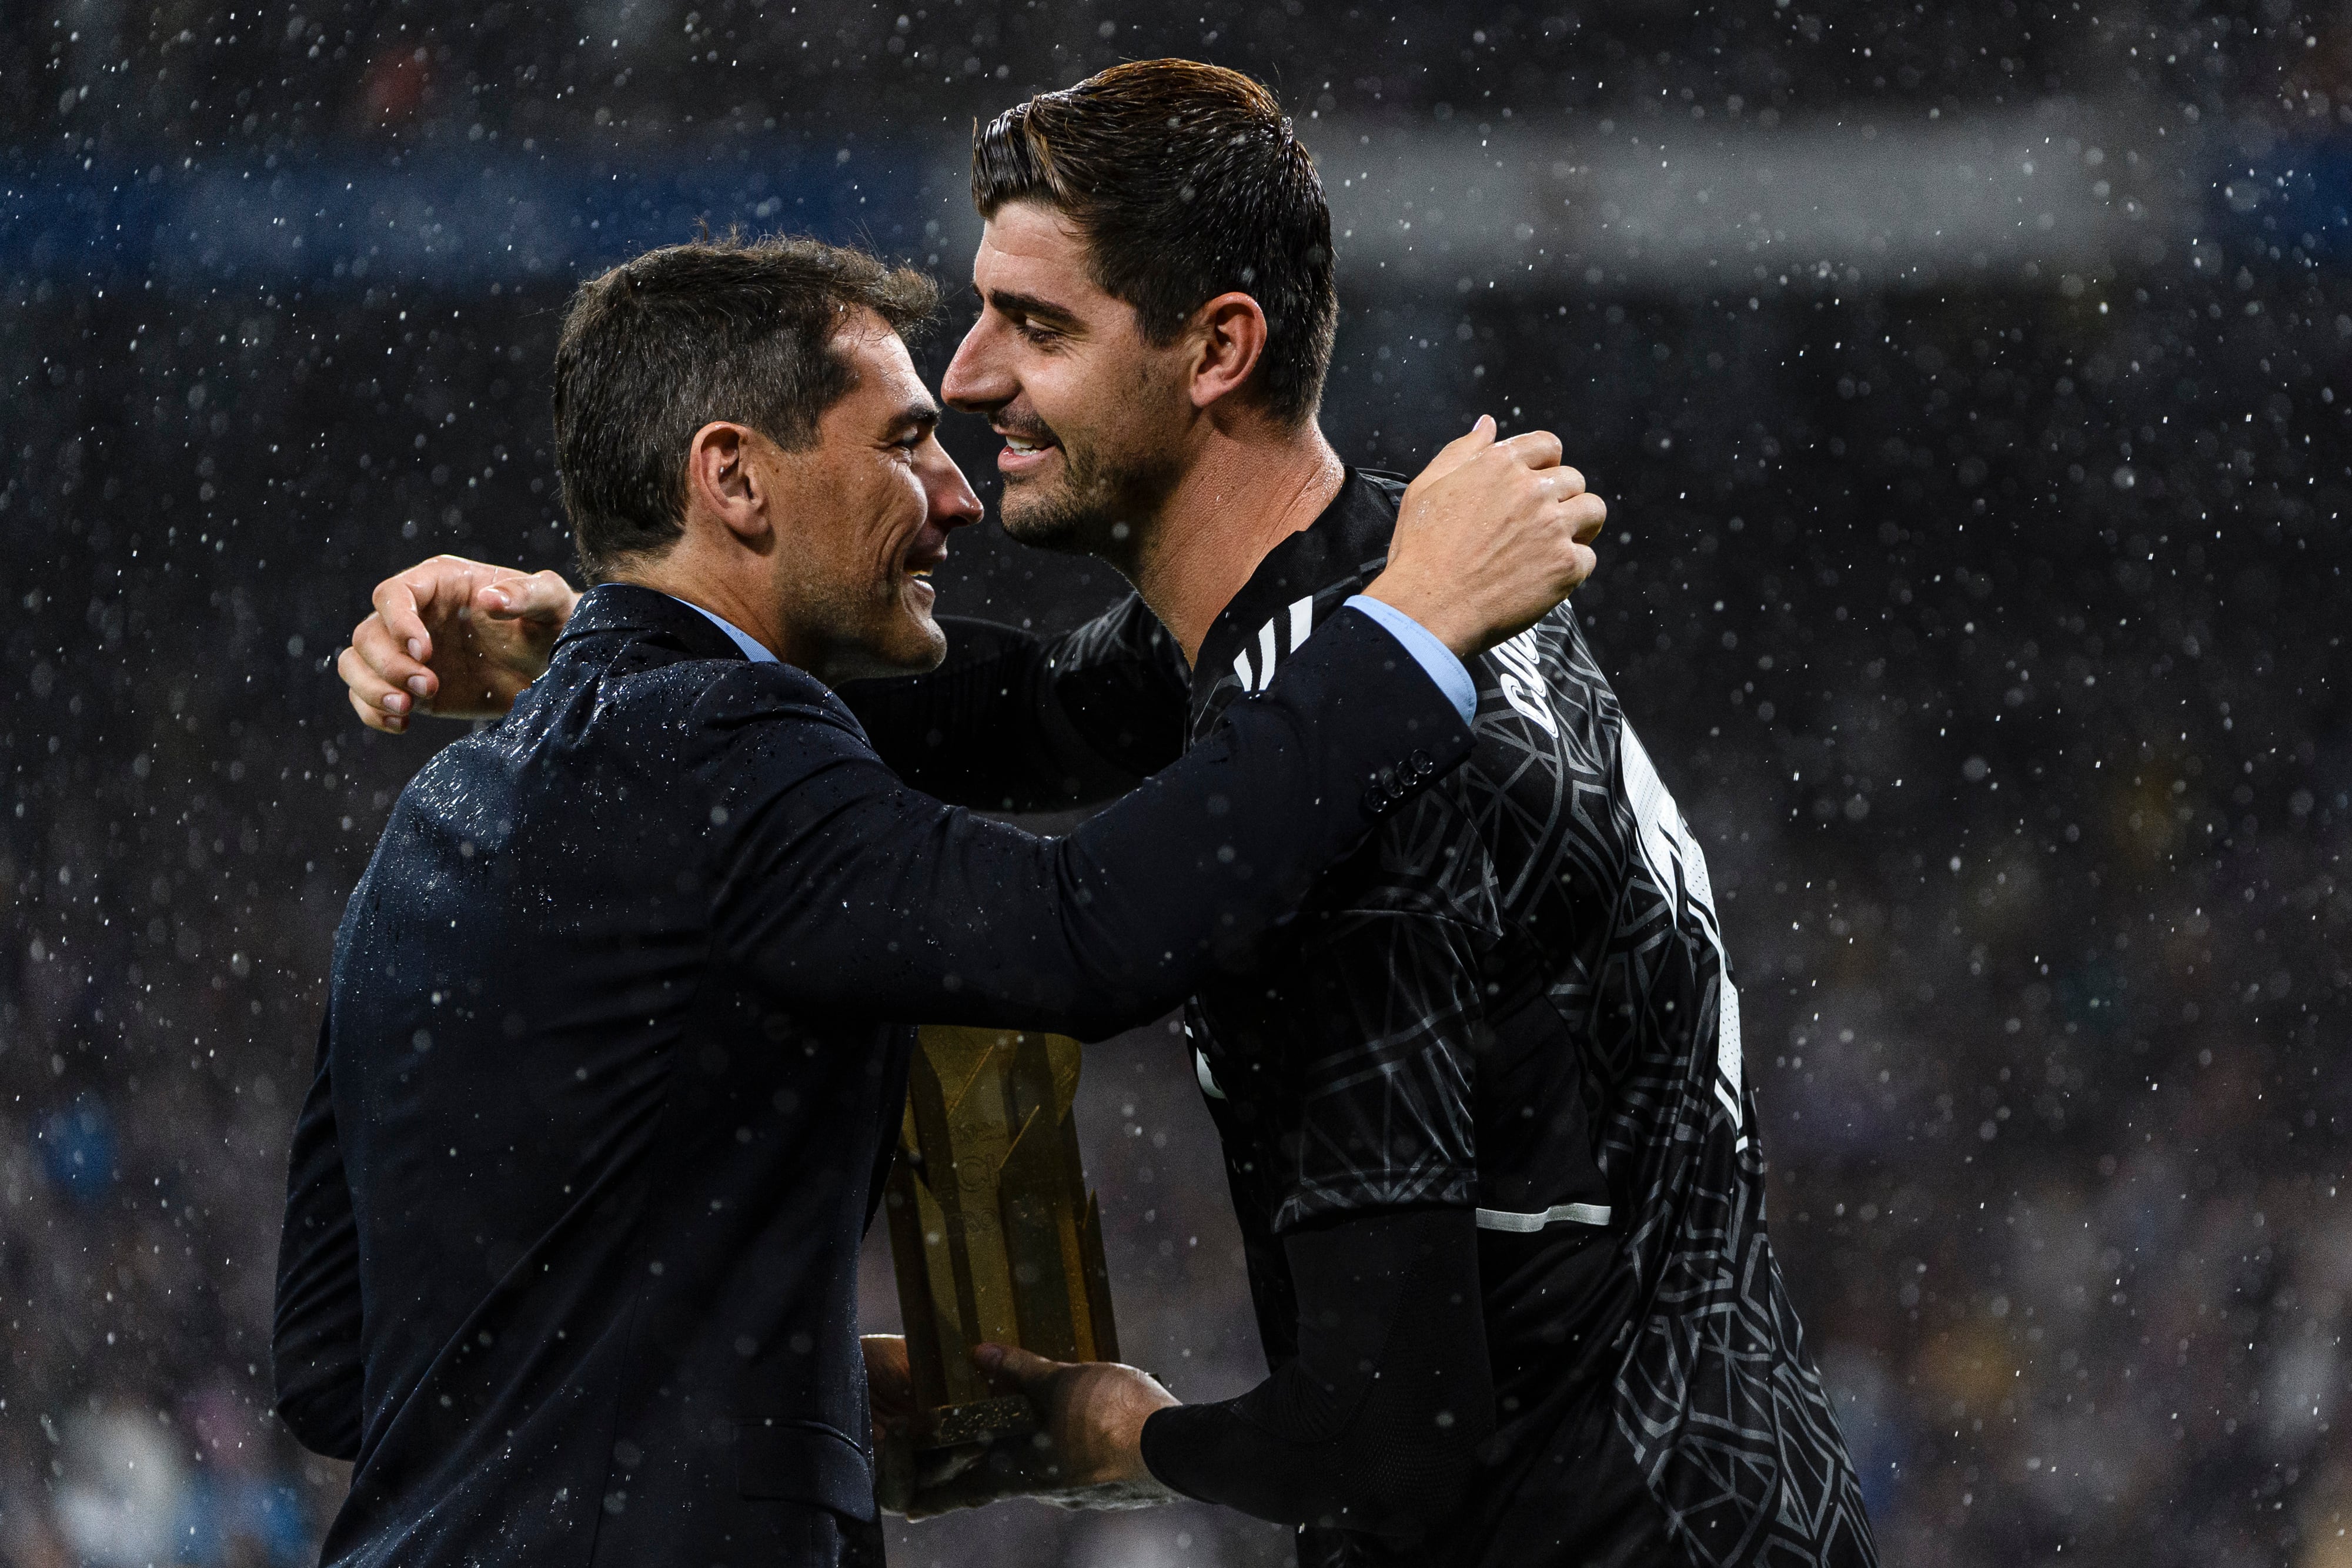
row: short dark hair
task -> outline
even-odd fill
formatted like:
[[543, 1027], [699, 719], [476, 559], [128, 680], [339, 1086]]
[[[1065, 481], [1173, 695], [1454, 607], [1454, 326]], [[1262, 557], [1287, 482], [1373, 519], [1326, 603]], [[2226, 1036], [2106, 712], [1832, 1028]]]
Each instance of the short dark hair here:
[[1227, 290], [1250, 293], [1266, 315], [1269, 337], [1258, 371], [1258, 395], [1270, 414], [1293, 427], [1314, 416], [1337, 332], [1337, 299], [1328, 206], [1318, 170], [1269, 90], [1241, 72], [1188, 60], [1161, 59], [1118, 65], [1066, 89], [1039, 94], [976, 130], [971, 171], [973, 201], [983, 218], [1013, 201], [1036, 201], [1067, 214], [1087, 240], [1097, 281], [1108, 293], [1135, 308], [1147, 341], [1170, 343], [1202, 304]]
[[864, 251], [793, 236], [746, 240], [732, 235], [652, 250], [581, 286], [567, 313], [556, 353], [554, 406], [557, 464], [581, 565], [590, 581], [602, 581], [624, 558], [662, 550], [684, 532], [687, 450], [696, 430], [715, 420], [740, 422], [790, 451], [812, 444], [821, 415], [855, 386], [855, 372], [833, 341], [851, 314], [870, 310], [904, 337], [929, 323], [939, 303], [937, 285], [919, 271], [894, 267]]

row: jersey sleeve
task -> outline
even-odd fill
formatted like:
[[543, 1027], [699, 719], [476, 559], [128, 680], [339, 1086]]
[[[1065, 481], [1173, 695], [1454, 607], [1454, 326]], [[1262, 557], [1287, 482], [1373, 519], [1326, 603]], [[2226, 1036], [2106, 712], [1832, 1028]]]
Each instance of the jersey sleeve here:
[[1234, 1400], [1168, 1407], [1151, 1415], [1141, 1428], [1141, 1454], [1151, 1474], [1189, 1497], [1294, 1526], [1324, 1525], [1385, 1537], [1393, 1548], [1408, 1552], [1454, 1516], [1475, 1476], [1480, 1449], [1496, 1427], [1496, 1399], [1484, 1325], [1477, 1237], [1470, 1216], [1441, 1207], [1364, 1215], [1293, 1230], [1282, 1242], [1297, 1296], [1297, 1348], [1265, 1382]]
[[1216, 1079], [1230, 1079], [1234, 1099], [1278, 1123], [1252, 1142], [1270, 1167], [1252, 1174], [1273, 1229], [1279, 1234], [1318, 1218], [1412, 1206], [1475, 1207], [1478, 1195], [1473, 1051], [1484, 1014], [1478, 944], [1472, 927], [1445, 915], [1407, 909], [1356, 906], [1317, 914], [1295, 951], [1283, 959], [1248, 1023], [1220, 1019], [1215, 998], [1203, 999], [1207, 1037], [1223, 1042], [1203, 1082], [1213, 1098], [1225, 1091]]
[[927, 674], [849, 683], [839, 693], [885, 761], [906, 781], [945, 801], [985, 810], [1041, 811], [1088, 805], [1116, 798], [1181, 754], [1189, 677], [1173, 641], [1139, 597], [1130, 594], [1103, 615], [1054, 637], [978, 620], [940, 618], [950, 646], [945, 663]]

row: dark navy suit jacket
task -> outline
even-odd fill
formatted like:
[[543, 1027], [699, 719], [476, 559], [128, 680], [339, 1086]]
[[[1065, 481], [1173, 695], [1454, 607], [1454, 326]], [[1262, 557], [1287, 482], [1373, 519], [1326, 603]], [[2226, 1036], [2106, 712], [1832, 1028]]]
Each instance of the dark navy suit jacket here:
[[352, 1563], [829, 1563], [878, 1554], [855, 1291], [856, 1252], [898, 1127], [913, 1021], [1041, 1027], [1097, 1038], [1160, 1014], [1249, 946], [1386, 811], [1466, 755], [1470, 733], [1433, 682], [1384, 631], [1350, 611], [1324, 626], [1268, 691], [1175, 766], [1062, 839], [1039, 839], [939, 803], [892, 775], [839, 699], [796, 668], [748, 663], [712, 622], [661, 593], [609, 584], [586, 595], [542, 676], [501, 724], [446, 747], [405, 789], [340, 927], [316, 1076], [295, 1134], [275, 1334], [280, 1414], [308, 1446], [354, 1461], [352, 1494], [328, 1537], [327, 1560]]

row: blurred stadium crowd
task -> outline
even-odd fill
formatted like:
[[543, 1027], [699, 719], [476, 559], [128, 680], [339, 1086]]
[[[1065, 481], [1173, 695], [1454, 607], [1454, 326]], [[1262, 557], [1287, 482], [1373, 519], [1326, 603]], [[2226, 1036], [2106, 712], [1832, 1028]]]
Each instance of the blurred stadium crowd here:
[[[268, 1325], [287, 1134], [310, 1068], [331, 933], [392, 799], [433, 743], [361, 732], [327, 666], [377, 577], [433, 549], [566, 565], [547, 445], [546, 373], [571, 267], [596, 246], [682, 237], [692, 221], [814, 224], [961, 274], [952, 205], [894, 204], [849, 147], [922, 143], [952, 169], [969, 118], [1122, 57], [1186, 52], [1262, 72], [1306, 115], [1394, 130], [1554, 121], [1598, 147], [1613, 126], [1799, 120], [1867, 142], [1864, 125], [2060, 99], [2119, 103], [2135, 141], [2050, 143], [2072, 178], [2137, 168], [2164, 237], [2042, 268], [2030, 253], [1958, 287], [1868, 278], [1869, 236], [1848, 260], [1738, 256], [1653, 277], [1622, 250], [1599, 279], [1429, 237], [1418, 279], [1352, 270], [1325, 423], [1348, 459], [1408, 470], [1480, 411], [1555, 428], [1613, 508], [1600, 574], [1579, 597], [1597, 650], [1710, 855], [1748, 1021], [1782, 1260], [1846, 1425], [1890, 1563], [2352, 1564], [2352, 1462], [2343, 1443], [2352, 1251], [2344, 1044], [2352, 983], [2352, 714], [2346, 709], [2352, 490], [2352, 40], [2283, 4], [2081, 11], [1768, 5], [1570, 10], [1196, 5], [1197, 24], [1102, 5], [751, 5], [591, 0], [558, 20], [533, 7], [64, 4], [20, 12], [0, 83], [0, 619], [10, 680], [0, 706], [0, 1560], [26, 1565], [309, 1562], [341, 1482], [268, 1416]], [[279, 162], [379, 172], [420, 150], [522, 146], [692, 172], [561, 266], [505, 276], [481, 256], [254, 257], [195, 265], [122, 204], [198, 163], [258, 181]], [[1079, 1111], [1129, 1353], [1189, 1396], [1230, 1394], [1258, 1360], [1213, 1136], [1180, 1046], [1154, 1028], [1095, 1054]], [[1079, 1519], [1019, 1504], [898, 1532], [898, 1563], [1274, 1563], [1281, 1532], [1197, 1508]], [[959, 538], [942, 608], [1051, 626], [1089, 615], [1119, 586], [1098, 567], [1020, 552], [990, 526]], [[991, 467], [977, 425], [948, 434], [976, 481]], [[876, 1325], [894, 1311], [880, 1249], [866, 1276]]]

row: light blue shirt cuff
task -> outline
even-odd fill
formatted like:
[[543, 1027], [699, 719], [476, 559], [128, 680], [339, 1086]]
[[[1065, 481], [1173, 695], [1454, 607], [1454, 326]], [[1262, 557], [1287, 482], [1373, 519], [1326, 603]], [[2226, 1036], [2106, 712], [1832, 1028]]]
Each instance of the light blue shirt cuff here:
[[1452, 703], [1466, 726], [1473, 722], [1478, 702], [1475, 683], [1462, 661], [1444, 643], [1412, 617], [1382, 601], [1360, 594], [1349, 597], [1344, 603], [1370, 616], [1397, 639]]
[[742, 652], [747, 659], [753, 664], [781, 662], [776, 654], [728, 621], [698, 604], [678, 598], [677, 601], [702, 615], [729, 636]]

